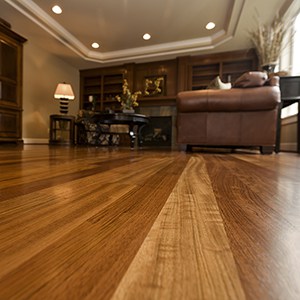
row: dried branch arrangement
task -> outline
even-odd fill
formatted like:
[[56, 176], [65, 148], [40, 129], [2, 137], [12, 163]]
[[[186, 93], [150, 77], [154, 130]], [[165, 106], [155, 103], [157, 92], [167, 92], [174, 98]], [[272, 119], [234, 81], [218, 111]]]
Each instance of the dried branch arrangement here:
[[253, 42], [255, 46], [258, 57], [262, 66], [270, 64], [277, 64], [280, 54], [283, 49], [283, 40], [286, 33], [290, 26], [290, 22], [286, 23], [277, 15], [271, 24], [267, 25], [258, 23], [258, 27], [257, 31], [250, 32], [250, 37]]

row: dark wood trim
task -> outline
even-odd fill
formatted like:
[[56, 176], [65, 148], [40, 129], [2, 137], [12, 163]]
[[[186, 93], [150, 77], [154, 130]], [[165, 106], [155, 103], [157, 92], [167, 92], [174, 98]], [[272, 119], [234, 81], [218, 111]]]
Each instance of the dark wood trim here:
[[[203, 87], [217, 75], [224, 76], [227, 81], [228, 75], [232, 75], [233, 80], [244, 72], [257, 69], [257, 57], [253, 49], [246, 49], [237, 51], [209, 54], [194, 56], [182, 56], [175, 59], [144, 63], [131, 63], [113, 67], [103, 68], [97, 68], [80, 71], [80, 107], [85, 109], [85, 103], [87, 103], [86, 96], [89, 92], [93, 94], [92, 84], [85, 83], [85, 81], [94, 78], [99, 80], [98, 91], [97, 90], [97, 81], [94, 90], [97, 99], [97, 103], [98, 110], [105, 110], [108, 106], [113, 109], [118, 109], [118, 101], [114, 101], [114, 97], [121, 88], [122, 84], [120, 80], [119, 87], [112, 94], [111, 100], [105, 98], [106, 88], [104, 82], [105, 76], [112, 75], [120, 75], [127, 79], [132, 92], [136, 91], [140, 91], [144, 92], [144, 82], [146, 77], [154, 77], [165, 76], [165, 82], [164, 90], [161, 95], [142, 97], [140, 99], [140, 104], [145, 106], [154, 105], [162, 106], [163, 105], [174, 105], [177, 93], [184, 90], [196, 89], [198, 85], [193, 85], [193, 81], [198, 75], [193, 73], [195, 68], [199, 68], [201, 73], [201, 67], [211, 64], [215, 65], [215, 70], [211, 71], [203, 70], [202, 77], [198, 80], [202, 81], [201, 86]], [[100, 87], [100, 80], [102, 83]]]

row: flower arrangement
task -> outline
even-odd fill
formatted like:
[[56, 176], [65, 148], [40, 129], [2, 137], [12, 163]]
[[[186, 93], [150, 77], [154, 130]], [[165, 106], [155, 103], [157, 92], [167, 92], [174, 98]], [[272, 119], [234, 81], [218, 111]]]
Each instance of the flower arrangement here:
[[122, 90], [123, 90], [122, 94], [120, 97], [119, 95], [115, 97], [117, 101], [121, 103], [121, 105], [122, 109], [131, 110], [135, 107], [139, 105], [137, 101], [138, 100], [138, 96], [141, 95], [141, 91], [138, 91], [132, 94], [130, 90], [129, 91], [129, 87], [127, 79], [124, 79], [123, 82]]
[[283, 48], [283, 39], [286, 33], [289, 28], [290, 22], [285, 22], [277, 15], [271, 24], [267, 25], [258, 23], [259, 25], [257, 30], [250, 32], [250, 37], [253, 42], [255, 46], [256, 50], [261, 66], [275, 64], [277, 64], [280, 54]]

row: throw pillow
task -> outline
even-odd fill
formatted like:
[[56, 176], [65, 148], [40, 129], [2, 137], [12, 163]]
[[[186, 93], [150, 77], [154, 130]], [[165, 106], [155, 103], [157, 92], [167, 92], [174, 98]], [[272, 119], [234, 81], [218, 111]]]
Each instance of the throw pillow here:
[[256, 87], [263, 86], [266, 82], [268, 78], [267, 74], [263, 72], [255, 71], [250, 71], [252, 72], [247, 72], [242, 75], [234, 82], [233, 87], [236, 88], [241, 88]]
[[207, 89], [230, 89], [231, 87], [231, 83], [223, 83], [218, 75], [217, 77], [212, 80], [207, 87]]

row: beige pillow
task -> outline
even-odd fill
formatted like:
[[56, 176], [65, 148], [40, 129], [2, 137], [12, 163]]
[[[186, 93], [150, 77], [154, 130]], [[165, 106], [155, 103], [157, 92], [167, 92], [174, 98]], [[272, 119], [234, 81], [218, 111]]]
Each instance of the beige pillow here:
[[219, 76], [218, 76], [212, 80], [209, 84], [207, 88], [208, 89], [230, 89], [231, 87], [231, 83], [223, 83], [221, 80]]
[[233, 86], [235, 88], [239, 88], [256, 87], [263, 86], [266, 82], [268, 78], [267, 74], [263, 72], [256, 71], [253, 71], [242, 74], [234, 83]]

